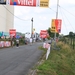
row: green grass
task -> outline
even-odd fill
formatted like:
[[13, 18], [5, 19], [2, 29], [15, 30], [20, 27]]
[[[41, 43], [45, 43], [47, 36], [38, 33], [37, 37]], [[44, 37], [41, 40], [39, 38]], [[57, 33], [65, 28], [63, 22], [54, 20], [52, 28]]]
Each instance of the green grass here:
[[[37, 75], [75, 75], [75, 50], [73, 50], [67, 45], [61, 42], [59, 42], [58, 45], [61, 49], [62, 50], [51, 50], [49, 57], [46, 61], [44, 57], [44, 61], [45, 60], [42, 64], [37, 67]], [[40, 48], [41, 49], [45, 50], [46, 49]]]

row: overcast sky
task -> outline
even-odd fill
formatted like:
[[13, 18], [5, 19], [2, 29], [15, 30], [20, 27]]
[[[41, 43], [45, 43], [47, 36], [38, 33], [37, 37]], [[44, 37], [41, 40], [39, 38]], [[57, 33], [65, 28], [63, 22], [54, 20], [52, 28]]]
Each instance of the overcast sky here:
[[[35, 32], [39, 33], [41, 29], [42, 30], [45, 30], [49, 28], [50, 26], [51, 28], [51, 21], [52, 19], [56, 19], [56, 12], [57, 4], [57, 0], [50, 0], [49, 3], [49, 7], [47, 8], [38, 7], [34, 7], [20, 6], [14, 6], [14, 14], [18, 17], [22, 19], [27, 20], [25, 21], [21, 20], [15, 17], [14, 18], [14, 27], [18, 32], [27, 33], [25, 32], [30, 32], [31, 34], [31, 28], [32, 22], [31, 24], [31, 19], [33, 16], [33, 28], [35, 28]], [[69, 33], [70, 31], [75, 32], [75, 0], [59, 0], [58, 15], [58, 19], [62, 19], [62, 21], [61, 34], [64, 34], [65, 35]]]

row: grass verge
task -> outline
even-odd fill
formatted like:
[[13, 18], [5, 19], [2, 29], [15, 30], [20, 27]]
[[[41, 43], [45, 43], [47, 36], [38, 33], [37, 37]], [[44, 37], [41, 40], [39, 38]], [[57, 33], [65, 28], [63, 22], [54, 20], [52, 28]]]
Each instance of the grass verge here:
[[[45, 60], [45, 58], [43, 58], [44, 60], [44, 62], [38, 66], [37, 67], [36, 75], [75, 75], [75, 50], [73, 50], [69, 47], [71, 46], [68, 46], [68, 45], [61, 42], [59, 42], [58, 45], [61, 49], [59, 50], [51, 50], [48, 60]], [[43, 50], [46, 52], [46, 50], [41, 47], [39, 48]]]

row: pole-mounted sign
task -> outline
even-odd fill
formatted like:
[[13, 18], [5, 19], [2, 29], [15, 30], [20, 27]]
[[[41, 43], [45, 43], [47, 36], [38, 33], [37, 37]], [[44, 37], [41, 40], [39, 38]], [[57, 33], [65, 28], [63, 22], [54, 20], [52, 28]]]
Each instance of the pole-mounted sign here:
[[52, 19], [51, 28], [51, 32], [56, 33], [60, 33], [61, 31], [61, 26], [62, 20], [60, 19]]

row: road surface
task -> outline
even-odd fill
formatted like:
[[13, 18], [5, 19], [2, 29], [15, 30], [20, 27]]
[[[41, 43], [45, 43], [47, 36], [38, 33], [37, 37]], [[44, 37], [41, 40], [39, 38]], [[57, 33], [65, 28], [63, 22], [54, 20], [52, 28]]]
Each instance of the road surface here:
[[27, 75], [27, 74], [29, 70], [30, 69], [37, 63], [40, 58], [41, 54], [42, 56], [43, 51], [42, 50], [38, 50], [38, 47], [43, 45], [41, 44], [43, 43], [33, 43], [32, 46], [28, 45], [21, 46], [18, 48], [15, 47], [11, 48], [0, 49], [0, 75]]

